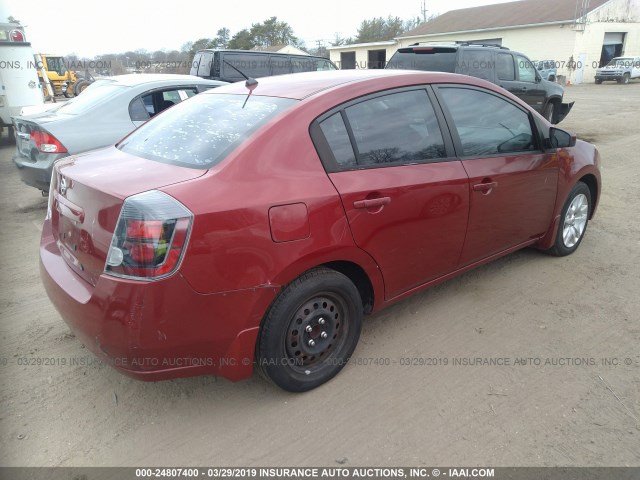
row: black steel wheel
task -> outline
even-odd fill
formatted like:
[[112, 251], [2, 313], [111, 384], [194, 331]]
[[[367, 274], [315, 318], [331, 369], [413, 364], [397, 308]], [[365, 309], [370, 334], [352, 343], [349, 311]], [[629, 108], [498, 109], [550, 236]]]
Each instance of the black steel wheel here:
[[343, 274], [326, 268], [318, 268], [306, 273], [286, 287], [273, 304], [264, 320], [257, 344], [256, 361], [261, 372], [276, 385], [290, 392], [303, 392], [314, 388], [330, 380], [345, 366], [354, 350], [360, 335], [363, 311], [361, 298], [355, 285]]

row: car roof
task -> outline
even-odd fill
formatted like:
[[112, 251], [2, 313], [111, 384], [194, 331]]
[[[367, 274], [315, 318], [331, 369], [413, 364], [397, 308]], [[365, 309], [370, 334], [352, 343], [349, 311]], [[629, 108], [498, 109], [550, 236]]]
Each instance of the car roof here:
[[[258, 85], [251, 90], [253, 95], [280, 97], [301, 100], [325, 90], [348, 84], [352, 86], [369, 82], [379, 83], [382, 88], [392, 88], [403, 83], [412, 84], [443, 83], [449, 82], [458, 83], [463, 83], [494, 88], [493, 84], [474, 77], [449, 73], [405, 70], [397, 70], [374, 69], [370, 70], [345, 70], [306, 72], [258, 78]], [[240, 81], [205, 92], [202, 95], [227, 93], [236, 94], [247, 94], [249, 90], [244, 81]]]
[[126, 86], [135, 86], [157, 82], [184, 82], [217, 85], [222, 85], [226, 83], [213, 80], [207, 80], [197, 76], [177, 74], [127, 74], [100, 79]]

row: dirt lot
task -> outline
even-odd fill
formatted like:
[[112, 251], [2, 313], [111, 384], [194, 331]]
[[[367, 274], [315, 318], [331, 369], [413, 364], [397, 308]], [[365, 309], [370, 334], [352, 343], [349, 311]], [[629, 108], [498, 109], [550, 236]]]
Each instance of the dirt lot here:
[[[296, 396], [277, 390], [257, 376], [236, 384], [212, 376], [145, 384], [125, 377], [106, 366], [92, 363], [92, 356], [68, 330], [48, 300], [39, 280], [37, 250], [46, 201], [38, 192], [21, 184], [11, 158], [13, 147], [0, 148], [0, 184], [2, 190], [0, 244], [3, 248], [0, 299], [0, 466], [220, 465], [225, 466], [355, 466], [440, 465], [459, 466], [640, 465], [640, 217], [632, 213], [640, 204], [639, 128], [640, 82], [629, 85], [568, 86], [566, 97], [577, 101], [574, 109], [562, 126], [597, 144], [603, 157], [605, 187], [598, 212], [579, 250], [573, 256], [557, 259], [532, 250], [524, 250], [418, 295], [368, 319], [353, 361], [336, 379], [314, 391]], [[508, 360], [509, 365], [463, 365], [463, 359], [476, 357]], [[24, 365], [24, 359], [66, 360], [67, 366]], [[429, 358], [426, 365], [404, 365], [404, 358]], [[84, 359], [90, 366], [68, 366], [71, 359]]]

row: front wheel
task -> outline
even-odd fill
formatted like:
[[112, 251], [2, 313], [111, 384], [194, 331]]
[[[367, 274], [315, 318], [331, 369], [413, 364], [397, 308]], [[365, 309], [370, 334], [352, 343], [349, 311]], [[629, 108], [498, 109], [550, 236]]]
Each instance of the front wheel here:
[[275, 301], [263, 322], [256, 346], [256, 361], [262, 374], [282, 389], [292, 392], [302, 392], [310, 390], [330, 380], [346, 365], [357, 344], [361, 329], [363, 310], [361, 297], [355, 285], [344, 275], [336, 271], [319, 267], [306, 273], [287, 286]]
[[595, 79], [595, 84], [602, 84], [602, 80], [600, 79]]
[[573, 188], [569, 194], [561, 213], [561, 219], [554, 245], [547, 253], [557, 256], [565, 256], [571, 254], [577, 249], [583, 238], [586, 231], [591, 204], [591, 196], [589, 188], [582, 182], [578, 182]]
[[619, 82], [619, 83], [624, 84], [629, 84], [630, 80], [630, 76], [628, 73], [624, 73], [622, 78]]

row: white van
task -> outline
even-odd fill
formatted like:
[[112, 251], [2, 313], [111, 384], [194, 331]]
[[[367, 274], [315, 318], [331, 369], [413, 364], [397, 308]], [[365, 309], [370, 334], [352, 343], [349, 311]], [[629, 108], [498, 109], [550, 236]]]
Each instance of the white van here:
[[44, 100], [37, 72], [33, 49], [30, 43], [25, 41], [24, 32], [17, 24], [0, 23], [0, 135], [7, 129], [10, 139], [15, 139], [15, 134], [11, 118], [20, 114], [23, 107], [38, 105], [42, 105]]

